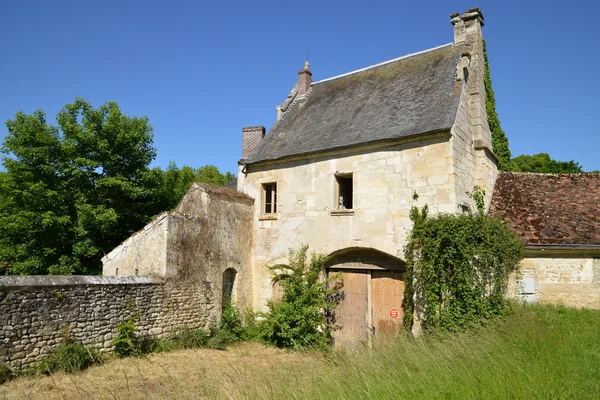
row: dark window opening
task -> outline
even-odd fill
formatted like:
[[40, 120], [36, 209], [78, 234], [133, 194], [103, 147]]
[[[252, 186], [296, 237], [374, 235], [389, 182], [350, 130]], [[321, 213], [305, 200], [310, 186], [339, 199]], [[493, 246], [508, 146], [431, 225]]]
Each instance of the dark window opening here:
[[230, 303], [232, 299], [233, 289], [235, 281], [236, 273], [235, 269], [231, 268], [227, 268], [223, 273], [222, 296], [222, 301], [223, 305]]
[[271, 214], [277, 212], [277, 184], [275, 183], [263, 184], [263, 198], [264, 202], [263, 211], [264, 214]]
[[337, 205], [338, 209], [346, 209], [350, 210], [353, 209], [353, 182], [352, 175], [346, 175], [342, 176], [336, 176], [338, 187]]

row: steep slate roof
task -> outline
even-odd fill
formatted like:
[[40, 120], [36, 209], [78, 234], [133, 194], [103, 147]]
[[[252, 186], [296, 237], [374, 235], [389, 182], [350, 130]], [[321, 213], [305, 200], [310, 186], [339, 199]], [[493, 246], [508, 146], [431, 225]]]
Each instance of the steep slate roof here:
[[460, 88], [456, 81], [456, 68], [460, 54], [454, 50], [452, 43], [444, 46], [407, 56], [348, 74], [314, 83], [306, 99], [296, 101], [285, 114], [283, 118], [276, 123], [250, 156], [246, 159], [247, 164], [278, 159], [289, 156], [310, 153], [377, 141], [394, 139], [451, 128], [454, 122], [459, 100]]
[[504, 219], [529, 244], [600, 244], [600, 174], [548, 174], [526, 173], [501, 173], [496, 182], [490, 213]]

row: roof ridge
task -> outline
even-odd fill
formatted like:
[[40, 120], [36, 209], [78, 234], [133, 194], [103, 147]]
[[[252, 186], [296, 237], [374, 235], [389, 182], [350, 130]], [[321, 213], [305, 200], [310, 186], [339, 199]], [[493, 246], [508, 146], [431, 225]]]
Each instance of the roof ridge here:
[[533, 172], [510, 171], [498, 171], [502, 174], [525, 175], [531, 175], [554, 176], [573, 176], [573, 175], [577, 176], [600, 175], [600, 173], [594, 172], [588, 172], [566, 173], [555, 173]]
[[311, 86], [321, 83], [333, 80], [372, 69], [391, 63], [404, 59], [425, 53], [437, 50], [447, 46], [453, 45], [453, 42], [451, 42], [446, 44], [414, 53], [409, 54], [389, 60], [376, 64], [359, 69], [342, 74], [332, 77], [320, 80], [312, 83]]

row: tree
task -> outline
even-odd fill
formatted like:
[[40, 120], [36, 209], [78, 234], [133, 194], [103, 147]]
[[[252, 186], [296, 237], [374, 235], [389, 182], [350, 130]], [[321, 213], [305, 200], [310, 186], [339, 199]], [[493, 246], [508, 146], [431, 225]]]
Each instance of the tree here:
[[174, 162], [170, 162], [166, 170], [161, 170], [160, 167], [153, 169], [154, 178], [160, 188], [156, 196], [156, 201], [160, 203], [160, 207], [164, 210], [172, 209], [176, 206], [187, 192], [192, 182], [210, 183], [218, 186], [222, 186], [236, 178], [231, 172], [221, 173], [217, 167], [212, 165], [207, 165], [195, 169], [188, 166], [183, 166], [180, 170]]
[[492, 85], [490, 70], [485, 40], [483, 41], [484, 61], [484, 81], [486, 93], [486, 108], [488, 120], [488, 124], [490, 128], [492, 136], [492, 143], [493, 151], [498, 159], [498, 169], [502, 171], [506, 171], [510, 170], [510, 164], [511, 154], [508, 143], [508, 140], [500, 125], [499, 117], [496, 111], [495, 94]]
[[572, 160], [570, 161], [561, 161], [553, 160], [548, 153], [541, 153], [533, 155], [521, 155], [512, 159], [511, 162], [511, 166], [510, 170], [516, 172], [550, 173], [584, 173], [583, 168], [576, 162]]
[[174, 207], [194, 180], [204, 179], [218, 183], [234, 177], [230, 174], [220, 174], [216, 167], [208, 166], [195, 170], [189, 167], [178, 170], [174, 164], [166, 171], [147, 167], [157, 154], [153, 144], [153, 130], [146, 117], [141, 118], [124, 115], [115, 102], [109, 102], [96, 109], [88, 102], [79, 98], [59, 111], [56, 127], [47, 123], [45, 114], [39, 110], [30, 115], [18, 112], [13, 120], [7, 121], [8, 133], [1, 148], [5, 170], [0, 176], [0, 274], [95, 274], [101, 271], [101, 257], [147, 223], [156, 214]]
[[3, 195], [0, 204], [0, 259], [11, 264], [10, 274], [41, 274], [98, 273], [101, 256], [142, 225], [149, 216], [159, 211], [152, 207], [151, 189], [145, 186], [147, 166], [157, 155], [153, 146], [152, 128], [146, 118], [124, 116], [116, 103], [107, 103], [96, 109], [83, 99], [76, 99], [74, 103], [66, 105], [57, 116], [58, 126], [49, 125], [43, 112], [38, 110], [32, 116], [18, 112], [14, 119], [7, 121], [8, 134], [2, 146], [3, 158], [6, 174], [0, 183]]

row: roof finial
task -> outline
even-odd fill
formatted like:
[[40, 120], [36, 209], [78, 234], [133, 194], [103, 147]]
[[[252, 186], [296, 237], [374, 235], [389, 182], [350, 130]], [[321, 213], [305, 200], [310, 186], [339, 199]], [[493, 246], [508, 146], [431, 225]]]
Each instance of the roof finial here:
[[307, 47], [306, 60], [304, 64], [304, 70], [310, 70], [309, 57], [309, 51]]

